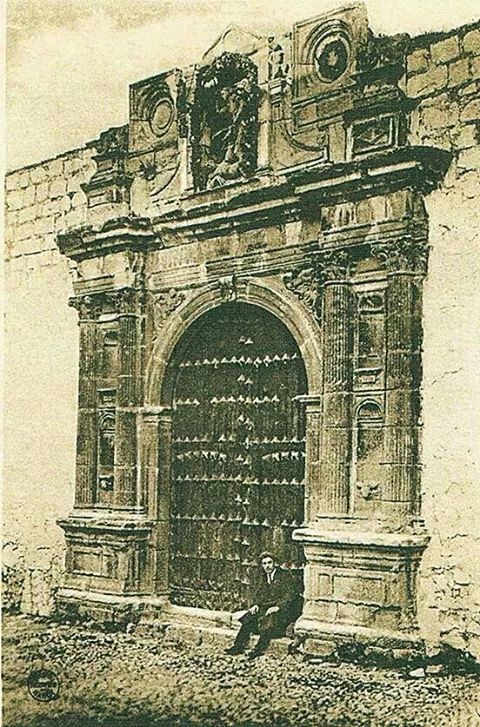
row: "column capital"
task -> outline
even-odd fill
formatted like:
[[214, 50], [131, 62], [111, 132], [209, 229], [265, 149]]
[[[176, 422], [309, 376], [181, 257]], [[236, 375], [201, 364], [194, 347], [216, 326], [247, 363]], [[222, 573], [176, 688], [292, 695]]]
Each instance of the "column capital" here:
[[76, 309], [79, 315], [79, 323], [84, 322], [91, 321], [93, 322], [97, 320], [101, 312], [101, 301], [97, 295], [87, 295], [75, 296], [69, 298], [68, 305]]
[[425, 238], [411, 237], [405, 237], [387, 242], [373, 243], [370, 248], [371, 255], [383, 263], [389, 275], [408, 273], [422, 276], [426, 275], [427, 269], [429, 247]]
[[352, 250], [342, 249], [323, 249], [317, 257], [318, 273], [324, 284], [333, 283], [348, 283], [351, 275], [354, 271], [355, 263]]
[[145, 297], [144, 291], [141, 289], [130, 287], [124, 287], [116, 290], [105, 293], [106, 300], [112, 304], [118, 316], [124, 316], [129, 315], [134, 316], [139, 314]]

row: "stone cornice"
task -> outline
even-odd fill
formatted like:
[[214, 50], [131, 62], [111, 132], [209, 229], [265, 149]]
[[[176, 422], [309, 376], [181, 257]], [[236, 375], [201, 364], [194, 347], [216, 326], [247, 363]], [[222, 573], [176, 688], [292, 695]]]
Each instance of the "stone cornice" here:
[[152, 224], [167, 245], [181, 239], [186, 242], [190, 240], [221, 236], [244, 230], [301, 219], [319, 205], [326, 205], [407, 188], [428, 192], [435, 188], [445, 174], [451, 159], [449, 152], [430, 147], [403, 147], [390, 152], [372, 155], [362, 159], [332, 164], [321, 163], [317, 166], [293, 170], [277, 177], [268, 177], [269, 185], [260, 185], [259, 179], [252, 183], [224, 188], [182, 198], [176, 208], [152, 220]]
[[113, 219], [97, 229], [90, 226], [77, 229], [57, 236], [60, 252], [75, 260], [123, 250], [144, 250], [233, 234], [240, 231], [275, 225], [308, 217], [318, 206], [338, 203], [407, 188], [428, 192], [440, 182], [450, 163], [451, 155], [445, 151], [429, 147], [404, 147], [388, 153], [377, 154], [353, 161], [298, 168], [279, 176], [260, 177], [249, 182], [182, 197], [177, 200], [175, 208], [152, 220], [133, 216]]
[[94, 257], [113, 252], [118, 252], [126, 250], [134, 250], [143, 251], [151, 246], [162, 247], [158, 234], [153, 230], [149, 219], [131, 216], [109, 220], [98, 229], [88, 225], [57, 236], [57, 242], [60, 252], [70, 258], [78, 261], [90, 257]]

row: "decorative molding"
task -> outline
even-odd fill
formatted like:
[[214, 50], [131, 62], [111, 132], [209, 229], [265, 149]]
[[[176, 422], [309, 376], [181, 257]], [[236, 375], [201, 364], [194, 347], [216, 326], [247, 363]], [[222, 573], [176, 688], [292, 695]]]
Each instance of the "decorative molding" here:
[[405, 272], [409, 272], [421, 275], [425, 275], [427, 271], [428, 257], [428, 252], [429, 248], [426, 242], [423, 238], [406, 237], [401, 239], [386, 243], [375, 243], [370, 246], [371, 255], [381, 261], [390, 274]]
[[370, 73], [389, 66], [399, 66], [404, 68], [409, 36], [405, 34], [399, 34], [391, 36], [375, 36], [369, 28], [366, 44], [360, 50], [358, 55], [357, 64], [360, 72], [366, 73]]
[[130, 315], [139, 315], [144, 298], [144, 291], [136, 288], [129, 287], [125, 287], [114, 291], [110, 291], [105, 294], [105, 299], [114, 304], [113, 305], [116, 313], [121, 316]]
[[182, 304], [185, 299], [185, 293], [173, 288], [168, 291], [157, 294], [153, 297], [153, 315], [154, 337], [155, 339], [157, 337], [161, 329], [171, 314]]
[[268, 67], [268, 75], [269, 81], [275, 81], [282, 80], [288, 83], [291, 83], [290, 72], [291, 65], [286, 61], [286, 52], [284, 46], [277, 42], [274, 37], [270, 37], [269, 40]]
[[100, 133], [99, 138], [89, 143], [87, 146], [93, 146], [99, 157], [117, 157], [125, 156], [128, 151], [129, 128], [128, 124], [118, 127], [112, 127]]
[[197, 76], [194, 101], [191, 116], [192, 168], [195, 190], [209, 189], [222, 186], [233, 180], [246, 178], [255, 172], [257, 160], [258, 113], [260, 93], [257, 83], [257, 68], [251, 59], [240, 54], [224, 52], [221, 56], [214, 59], [211, 64], [200, 69]]

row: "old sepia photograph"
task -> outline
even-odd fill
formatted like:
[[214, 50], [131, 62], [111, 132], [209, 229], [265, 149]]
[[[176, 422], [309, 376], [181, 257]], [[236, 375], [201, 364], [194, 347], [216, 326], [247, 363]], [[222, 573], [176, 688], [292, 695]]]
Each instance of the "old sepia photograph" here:
[[2, 724], [6, 727], [480, 727], [480, 5], [477, 0], [296, 0], [7, 0], [5, 9], [6, 111], [4, 198], [4, 399], [2, 590]]

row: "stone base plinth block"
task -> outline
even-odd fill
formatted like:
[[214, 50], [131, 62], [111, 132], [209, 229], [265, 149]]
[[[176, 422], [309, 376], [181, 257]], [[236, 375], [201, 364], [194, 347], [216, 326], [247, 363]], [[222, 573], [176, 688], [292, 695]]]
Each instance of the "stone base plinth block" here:
[[57, 523], [64, 529], [67, 547], [65, 572], [62, 586], [67, 589], [78, 589], [87, 593], [138, 595], [152, 592], [152, 571], [150, 542], [153, 524], [144, 517], [107, 513], [103, 514], [74, 511], [69, 517]]
[[343, 524], [339, 521], [336, 530], [307, 528], [294, 531], [293, 538], [303, 543], [306, 558], [305, 577], [305, 603], [302, 615], [295, 625], [295, 631], [299, 636], [329, 641], [344, 642], [352, 639], [371, 644], [388, 642], [391, 646], [420, 641], [416, 620], [415, 588], [416, 574], [421, 556], [428, 542], [427, 534], [393, 533], [354, 529], [347, 521]]

